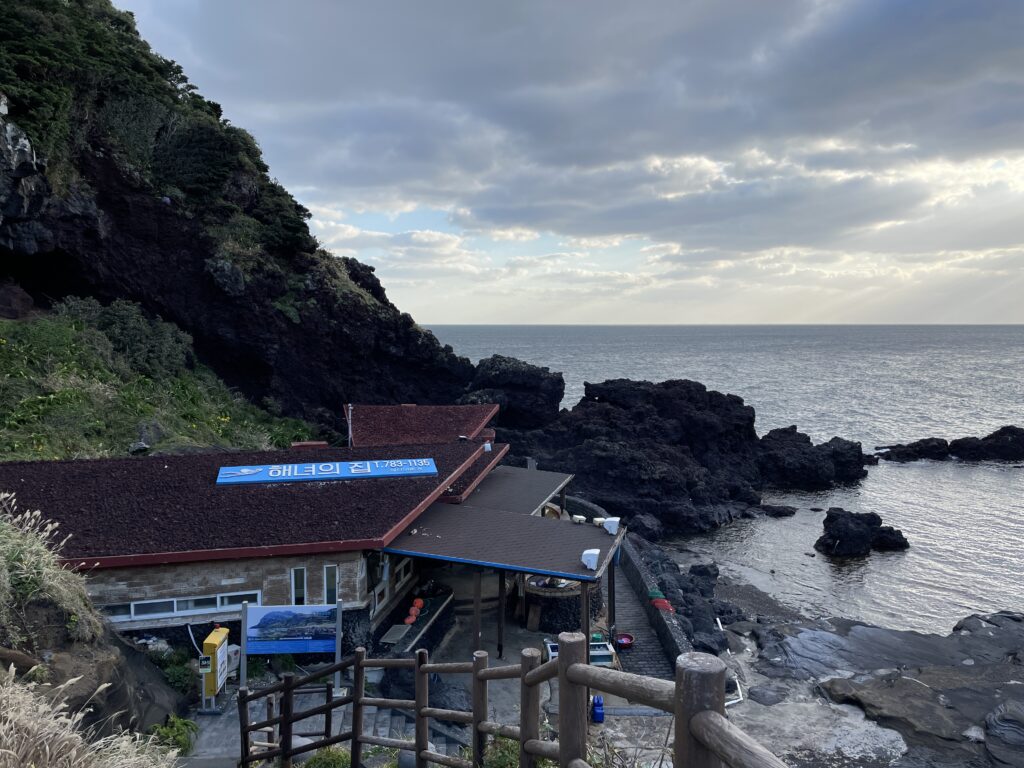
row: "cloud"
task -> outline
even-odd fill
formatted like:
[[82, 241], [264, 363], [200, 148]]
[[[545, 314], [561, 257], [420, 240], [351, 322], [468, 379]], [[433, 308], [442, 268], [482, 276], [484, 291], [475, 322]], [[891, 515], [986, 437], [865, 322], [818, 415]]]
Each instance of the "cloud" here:
[[910, 299], [926, 284], [945, 292], [969, 269], [972, 278], [959, 283], [986, 302], [962, 301], [981, 317], [1024, 320], [1020, 303], [990, 281], [1012, 269], [1024, 239], [1020, 216], [1024, 174], [1024, 5], [1017, 0], [965, 3], [954, 0], [736, 0], [659, 0], [638, 5], [599, 0], [586, 6], [530, 0], [507, 4], [278, 2], [271, 0], [184, 1], [116, 0], [137, 13], [141, 30], [160, 52], [179, 60], [205, 94], [222, 103], [229, 118], [255, 133], [275, 174], [312, 209], [324, 245], [375, 264], [395, 301], [427, 321], [476, 318], [435, 299], [460, 292], [489, 297], [510, 320], [535, 321], [559, 293], [574, 295], [574, 307], [558, 306], [557, 315], [585, 323], [613, 300], [616, 319], [785, 321], [899, 318], [908, 305], [928, 312], [920, 320], [945, 319], [935, 303]]

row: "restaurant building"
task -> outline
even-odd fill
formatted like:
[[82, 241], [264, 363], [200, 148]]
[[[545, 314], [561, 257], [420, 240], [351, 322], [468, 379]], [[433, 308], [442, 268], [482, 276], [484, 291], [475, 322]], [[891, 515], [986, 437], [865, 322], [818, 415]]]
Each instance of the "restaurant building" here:
[[119, 630], [157, 630], [194, 623], [237, 621], [240, 605], [343, 604], [347, 625], [362, 624], [374, 638], [386, 632], [424, 565], [440, 562], [459, 564], [477, 574], [476, 628], [479, 637], [479, 581], [489, 572], [501, 579], [502, 611], [506, 592], [524, 594], [527, 574], [594, 587], [609, 569], [624, 532], [571, 523], [564, 513], [566, 488], [572, 475], [499, 465], [510, 447], [496, 442], [488, 425], [497, 413], [497, 405], [462, 406], [354, 406], [348, 409], [351, 447], [335, 448], [315, 444], [285, 451], [210, 453], [135, 458], [0, 463], [0, 490], [16, 492], [20, 509], [38, 509], [70, 536], [62, 554], [66, 563], [86, 573], [89, 595]]

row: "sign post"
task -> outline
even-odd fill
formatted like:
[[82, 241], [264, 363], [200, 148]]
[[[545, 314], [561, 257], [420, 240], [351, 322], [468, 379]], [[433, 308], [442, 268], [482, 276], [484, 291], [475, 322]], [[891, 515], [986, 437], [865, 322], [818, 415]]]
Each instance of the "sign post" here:
[[223, 688], [228, 672], [228, 662], [227, 643], [229, 632], [226, 627], [217, 627], [203, 640], [202, 654], [200, 658], [200, 670], [203, 674], [203, 708], [211, 711], [216, 709], [216, 697]]
[[[335, 663], [341, 662], [342, 630], [342, 601], [338, 599], [336, 605], [335, 649]], [[341, 695], [341, 674], [338, 670], [335, 674], [334, 689], [336, 697]]]
[[239, 687], [247, 687], [247, 634], [246, 629], [248, 621], [248, 601], [243, 601], [241, 608], [241, 628], [240, 651], [239, 674]]

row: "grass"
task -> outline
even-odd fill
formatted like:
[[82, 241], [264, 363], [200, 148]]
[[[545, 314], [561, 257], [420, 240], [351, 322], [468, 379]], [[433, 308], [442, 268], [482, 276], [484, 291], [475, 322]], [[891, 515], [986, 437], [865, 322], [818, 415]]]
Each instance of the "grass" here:
[[176, 751], [160, 748], [153, 739], [125, 733], [96, 740], [81, 728], [82, 712], [70, 713], [59, 692], [44, 697], [35, 692], [35, 687], [15, 680], [13, 671], [0, 671], [0, 768], [156, 768], [173, 768], [176, 764]]
[[171, 324], [146, 317], [137, 305], [118, 301], [106, 308], [91, 300], [68, 300], [54, 314], [18, 321], [0, 320], [0, 460], [31, 460], [125, 456], [131, 444], [145, 436], [153, 450], [173, 451], [209, 447], [262, 450], [313, 437], [313, 428], [301, 421], [273, 416], [241, 398], [205, 367], [195, 364], [189, 337]]
[[101, 617], [88, 598], [83, 577], [58, 562], [59, 553], [66, 539], [61, 538], [56, 523], [45, 520], [39, 512], [19, 512], [14, 494], [0, 493], [0, 644], [16, 648], [31, 647], [31, 628], [26, 617], [27, 607], [36, 602], [51, 602], [64, 616], [67, 629], [73, 640], [85, 642], [95, 641], [103, 633]]

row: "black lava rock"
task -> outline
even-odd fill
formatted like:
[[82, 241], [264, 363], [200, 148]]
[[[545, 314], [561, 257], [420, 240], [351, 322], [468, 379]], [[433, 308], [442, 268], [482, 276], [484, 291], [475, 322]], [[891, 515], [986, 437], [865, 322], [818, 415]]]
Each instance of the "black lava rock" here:
[[783, 505], [775, 505], [763, 504], [759, 506], [761, 510], [766, 516], [775, 518], [790, 517], [795, 515], [797, 511], [795, 507]]
[[558, 417], [560, 404], [564, 394], [564, 380], [562, 374], [552, 372], [546, 367], [539, 367], [514, 358], [494, 354], [478, 363], [473, 379], [468, 387], [469, 392], [460, 399], [459, 403], [497, 403], [501, 406], [497, 425], [511, 429], [532, 429], [544, 426]]
[[814, 543], [814, 548], [825, 554], [838, 557], [862, 556], [869, 554], [872, 549], [883, 550], [905, 549], [910, 546], [902, 532], [889, 526], [882, 526], [882, 519], [876, 513], [856, 513], [835, 507], [828, 510], [823, 524], [824, 534]]
[[658, 541], [664, 536], [664, 527], [659, 519], [653, 515], [648, 513], [644, 513], [633, 518], [628, 522], [628, 527], [630, 531], [650, 541]]

